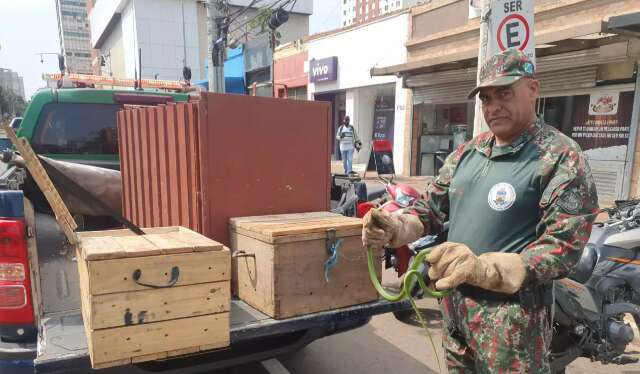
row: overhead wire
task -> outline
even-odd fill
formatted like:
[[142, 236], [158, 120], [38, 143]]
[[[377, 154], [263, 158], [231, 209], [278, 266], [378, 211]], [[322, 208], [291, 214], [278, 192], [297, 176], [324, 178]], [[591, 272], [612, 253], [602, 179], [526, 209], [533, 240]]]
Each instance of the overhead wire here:
[[[282, 8], [293, 2], [298, 1], [296, 0], [278, 0], [268, 6], [267, 5], [267, 9], [273, 9], [277, 6], [281, 8]], [[258, 15], [252, 17], [241, 24], [237, 26], [228, 33], [231, 34], [241, 29], [256, 19]], [[245, 32], [241, 37], [246, 35], [249, 32]]]

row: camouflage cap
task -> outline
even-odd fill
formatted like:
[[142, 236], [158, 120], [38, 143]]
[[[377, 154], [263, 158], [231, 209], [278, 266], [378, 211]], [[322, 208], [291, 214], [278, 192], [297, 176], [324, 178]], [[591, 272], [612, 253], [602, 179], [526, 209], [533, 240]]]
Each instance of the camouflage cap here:
[[509, 49], [490, 58], [482, 67], [480, 73], [480, 82], [469, 94], [468, 98], [471, 99], [478, 93], [481, 88], [496, 86], [507, 86], [513, 84], [523, 77], [529, 77], [533, 78], [535, 74], [535, 69], [533, 63], [526, 54], [516, 49]]

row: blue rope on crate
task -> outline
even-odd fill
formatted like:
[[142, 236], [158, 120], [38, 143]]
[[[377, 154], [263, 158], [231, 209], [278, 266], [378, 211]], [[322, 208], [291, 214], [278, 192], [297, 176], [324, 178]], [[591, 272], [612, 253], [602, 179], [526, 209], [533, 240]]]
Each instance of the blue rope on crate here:
[[330, 256], [324, 264], [324, 271], [325, 279], [328, 284], [329, 278], [332, 268], [336, 266], [338, 261], [338, 252], [343, 239], [341, 238], [327, 246], [327, 250]]

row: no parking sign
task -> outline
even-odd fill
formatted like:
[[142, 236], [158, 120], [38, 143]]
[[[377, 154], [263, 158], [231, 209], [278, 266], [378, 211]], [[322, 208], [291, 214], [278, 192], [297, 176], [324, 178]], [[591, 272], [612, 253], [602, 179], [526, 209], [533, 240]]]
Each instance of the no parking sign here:
[[489, 45], [489, 51], [487, 59], [496, 54], [508, 49], [518, 49], [524, 52], [535, 63], [534, 13], [534, 0], [493, 0], [491, 3], [491, 15]]

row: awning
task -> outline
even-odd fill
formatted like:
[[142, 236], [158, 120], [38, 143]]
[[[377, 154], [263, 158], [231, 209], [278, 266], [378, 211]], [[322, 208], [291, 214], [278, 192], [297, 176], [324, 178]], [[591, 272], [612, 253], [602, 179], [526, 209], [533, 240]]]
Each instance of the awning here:
[[[370, 71], [371, 76], [399, 75], [411, 75], [425, 73], [430, 73], [465, 68], [475, 66], [478, 54], [477, 37], [475, 37], [467, 48], [453, 53], [445, 52], [437, 56], [427, 56], [410, 62], [384, 67], [373, 67]], [[547, 44], [557, 44], [557, 47], [540, 50], [539, 54], [546, 55], [567, 52], [571, 47], [566, 45], [574, 45], [575, 50], [585, 49], [585, 45], [581, 46], [572, 39], [595, 34], [608, 32], [607, 23], [600, 20], [595, 21], [588, 21], [578, 24], [568, 25], [560, 30], [556, 28], [536, 34], [536, 41], [538, 45]], [[407, 49], [418, 50], [421, 44], [431, 42], [428, 38], [423, 41], [407, 43]], [[621, 38], [612, 38], [611, 42], [619, 42]], [[446, 42], [441, 46], [446, 49]], [[606, 40], [600, 43], [607, 44]], [[474, 30], [465, 30], [469, 32]]]

